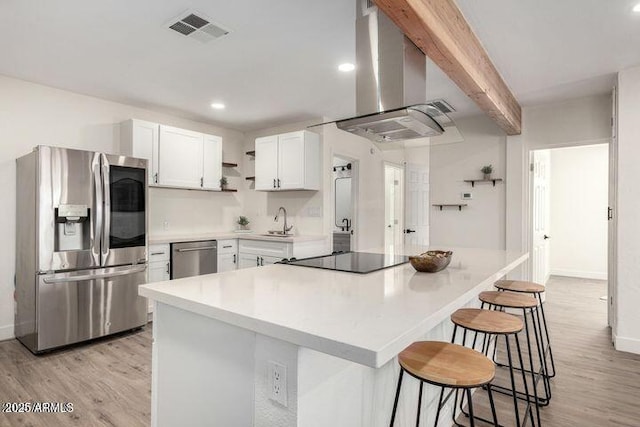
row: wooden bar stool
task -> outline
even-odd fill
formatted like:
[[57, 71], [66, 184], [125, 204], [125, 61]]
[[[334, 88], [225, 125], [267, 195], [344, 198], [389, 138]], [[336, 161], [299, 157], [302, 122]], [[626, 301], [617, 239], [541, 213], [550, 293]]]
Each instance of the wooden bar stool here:
[[[458, 327], [463, 329], [463, 336], [462, 345], [466, 345], [466, 332], [470, 331], [475, 333], [472, 346], [475, 347], [478, 333], [482, 333], [486, 337], [496, 336], [496, 345], [499, 336], [503, 336], [505, 341], [508, 359], [508, 364], [512, 390], [516, 390], [514, 370], [516, 370], [512, 361], [510, 337], [514, 337], [521, 373], [526, 395], [530, 396], [524, 368], [522, 353], [518, 335], [524, 328], [523, 322], [519, 317], [499, 311], [488, 310], [473, 308], [462, 308], [452, 314], [451, 320], [454, 324], [454, 330], [452, 336], [452, 343], [455, 342]], [[514, 391], [513, 398], [516, 426], [525, 425], [528, 412], [532, 426], [535, 422], [533, 415], [532, 401], [528, 398], [522, 424], [520, 418], [517, 395]], [[463, 403], [464, 395], [460, 405], [462, 412]], [[538, 425], [540, 425], [539, 412], [538, 413]], [[488, 420], [482, 419], [482, 421], [489, 422]]]
[[[530, 372], [532, 376], [534, 400], [537, 406], [544, 406], [548, 405], [551, 398], [551, 391], [548, 377], [546, 374], [545, 365], [543, 361], [543, 351], [538, 333], [539, 325], [536, 321], [535, 312], [538, 306], [538, 300], [532, 296], [508, 292], [496, 291], [485, 291], [480, 293], [479, 298], [482, 303], [482, 309], [487, 305], [491, 308], [495, 308], [502, 311], [507, 308], [522, 310], [528, 354]], [[533, 355], [528, 318], [530, 318], [534, 334], [537, 353], [540, 365], [540, 370], [536, 371], [533, 359]], [[500, 387], [494, 387], [497, 391], [506, 394], [516, 393], [520, 399], [526, 399], [529, 397], [524, 393], [510, 390]], [[537, 385], [541, 378], [543, 382], [545, 394], [543, 397], [538, 396]]]
[[[538, 301], [542, 318], [542, 325], [541, 327], [544, 331], [544, 338], [546, 338], [546, 343], [544, 344], [545, 364], [547, 363], [547, 356], [550, 358], [551, 370], [547, 364], [545, 367], [549, 378], [555, 377], [556, 372], [552, 349], [548, 331], [548, 328], [542, 298], [542, 293], [545, 292], [545, 286], [534, 282], [509, 280], [498, 280], [494, 285], [498, 290], [522, 293], [532, 294]], [[540, 320], [537, 321], [540, 325]]]
[[[454, 403], [453, 418], [454, 424], [459, 425], [455, 420], [455, 409], [457, 405], [458, 393], [461, 390], [467, 394], [470, 419], [470, 426], [475, 426], [472, 401], [471, 390], [475, 388], [486, 386], [492, 412], [494, 426], [499, 427], [492, 395], [490, 383], [495, 375], [495, 364], [487, 357], [479, 352], [460, 345], [437, 341], [420, 341], [412, 344], [399, 354], [400, 371], [390, 424], [393, 427], [404, 373], [406, 372], [420, 381], [416, 426], [419, 426], [423, 384], [427, 383], [455, 391], [456, 399]], [[442, 401], [443, 393], [441, 393], [434, 426], [437, 426], [441, 409], [449, 398], [450, 394], [444, 402]]]

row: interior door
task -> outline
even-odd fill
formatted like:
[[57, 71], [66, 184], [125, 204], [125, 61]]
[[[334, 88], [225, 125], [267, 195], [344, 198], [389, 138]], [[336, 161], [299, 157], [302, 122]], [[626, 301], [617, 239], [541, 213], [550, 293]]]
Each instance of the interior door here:
[[542, 284], [546, 284], [550, 274], [549, 237], [549, 215], [550, 209], [549, 204], [550, 196], [549, 192], [550, 154], [549, 150], [537, 150], [532, 152], [533, 174], [533, 184], [532, 195], [533, 199], [532, 226], [532, 277], [534, 282]]
[[407, 163], [405, 168], [406, 186], [405, 222], [404, 237], [405, 244], [422, 245], [427, 246], [429, 243], [429, 169], [427, 165]]
[[608, 216], [608, 319], [608, 325], [612, 327], [615, 333], [615, 307], [617, 279], [617, 270], [616, 266], [617, 256], [617, 175], [617, 90], [615, 87], [612, 93], [612, 136], [609, 148], [609, 167]]
[[281, 135], [278, 138], [278, 177], [277, 187], [282, 190], [297, 189], [304, 188], [305, 163], [304, 158], [304, 132], [294, 132]]
[[158, 180], [160, 185], [176, 187], [195, 188], [201, 188], [201, 184], [203, 176], [203, 135], [199, 133], [182, 129], [161, 125], [160, 130], [159, 153], [159, 171]]
[[386, 164], [385, 167], [385, 248], [398, 247], [402, 245], [403, 239], [403, 180], [404, 171], [400, 166]]
[[278, 136], [270, 136], [255, 139], [255, 190], [277, 190], [278, 166]]

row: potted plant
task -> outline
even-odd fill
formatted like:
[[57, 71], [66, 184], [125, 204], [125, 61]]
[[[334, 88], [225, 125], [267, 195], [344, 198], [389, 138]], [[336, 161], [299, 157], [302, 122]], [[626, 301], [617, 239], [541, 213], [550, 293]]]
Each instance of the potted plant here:
[[222, 176], [220, 180], [220, 184], [221, 190], [225, 190], [227, 188], [228, 182], [227, 177], [223, 176]]
[[492, 165], [486, 165], [481, 168], [481, 172], [484, 174], [484, 178], [485, 180], [489, 180], [491, 179], [491, 175], [493, 171], [493, 169]]
[[241, 230], [246, 230], [248, 225], [250, 222], [246, 216], [239, 216], [237, 223], [239, 226]]

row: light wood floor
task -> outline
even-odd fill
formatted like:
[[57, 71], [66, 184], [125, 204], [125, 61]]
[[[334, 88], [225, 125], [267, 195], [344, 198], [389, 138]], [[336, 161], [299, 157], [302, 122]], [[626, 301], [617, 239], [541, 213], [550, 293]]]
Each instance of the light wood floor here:
[[[150, 425], [151, 329], [150, 325], [139, 332], [40, 356], [34, 356], [15, 340], [0, 342], [0, 401], [73, 402], [75, 412], [68, 414], [0, 414], [0, 426], [108, 426], [125, 427], [146, 426]], [[640, 356], [617, 352], [611, 347], [609, 330], [606, 326], [606, 302], [598, 299], [606, 293], [606, 282], [553, 277], [549, 282], [546, 308], [558, 374], [552, 381], [553, 397], [550, 406], [541, 409], [543, 425], [552, 427], [585, 426], [603, 427], [616, 426], [640, 427]], [[496, 396], [500, 420], [503, 425], [513, 425], [511, 400], [505, 396]], [[482, 395], [475, 405], [477, 414], [484, 412]]]
[[150, 425], [151, 391], [151, 324], [140, 331], [102, 340], [91, 344], [79, 346], [38, 356], [32, 354], [16, 340], [0, 342], [0, 402], [72, 402], [74, 410], [70, 413], [0, 413], [0, 426], [31, 426], [35, 427], [68, 426], [102, 426], [133, 427]]

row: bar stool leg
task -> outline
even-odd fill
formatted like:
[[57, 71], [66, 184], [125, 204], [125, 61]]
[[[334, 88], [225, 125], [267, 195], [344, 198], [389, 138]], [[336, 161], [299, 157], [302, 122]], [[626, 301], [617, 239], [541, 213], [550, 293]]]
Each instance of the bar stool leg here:
[[470, 423], [470, 427], [474, 427], [475, 425], [474, 419], [475, 419], [473, 411], [473, 406], [472, 402], [471, 389], [467, 388], [466, 393], [468, 401], [469, 415]]
[[392, 415], [390, 423], [390, 427], [393, 427], [395, 419], [398, 402], [400, 393], [404, 371], [401, 367], [397, 385], [397, 389], [396, 391]]
[[424, 382], [420, 381], [419, 392], [418, 406], [417, 410], [416, 423], [416, 427], [419, 427], [420, 418], [421, 406], [423, 390], [423, 383]]
[[[519, 338], [517, 333], [515, 336], [516, 346], [522, 377], [527, 403], [527, 410], [529, 413], [532, 427], [535, 425], [533, 414], [533, 409], [531, 405], [531, 401], [529, 391], [529, 389], [526, 377], [526, 373], [523, 361], [522, 352]], [[540, 421], [538, 417], [538, 425], [540, 425]], [[515, 388], [514, 390], [514, 396], [515, 394]], [[525, 413], [525, 419], [526, 417], [526, 411]], [[539, 417], [539, 411], [538, 414]]]
[[516, 421], [516, 425], [520, 427], [520, 419], [518, 405], [518, 401], [515, 382], [513, 365], [512, 360], [510, 344], [508, 335], [504, 335], [505, 339], [507, 355], [508, 357], [510, 378], [511, 382], [511, 386], [513, 391], [513, 398], [514, 406]]
[[526, 309], [523, 309], [523, 318], [525, 326], [525, 333], [527, 345], [528, 355], [531, 372], [533, 390], [536, 412], [538, 423], [538, 427], [541, 427], [540, 419], [539, 404], [540, 401], [538, 397], [535, 370], [533, 359], [530, 339], [528, 322], [526, 314]]
[[[443, 386], [441, 389], [439, 400], [438, 402], [438, 406], [435, 419], [434, 427], [437, 427], [442, 406], [443, 403], [442, 403], [444, 395], [445, 390]], [[455, 408], [454, 411], [455, 413]]]
[[[491, 408], [494, 425], [496, 427], [500, 426], [497, 419], [497, 415], [491, 389], [491, 384], [487, 384], [487, 391]], [[518, 423], [518, 427], [520, 426]]]
[[535, 340], [539, 358], [540, 366], [540, 372], [542, 376], [542, 379], [545, 393], [545, 397], [540, 400], [543, 400], [542, 406], [547, 406], [550, 402], [551, 398], [551, 394], [550, 381], [546, 369], [546, 362], [544, 354], [544, 345], [540, 342], [541, 340], [542, 331], [538, 329], [539, 322], [539, 318], [537, 308], [535, 310], [538, 321], [538, 324], [536, 324], [536, 317], [534, 317], [534, 310], [532, 307], [531, 312], [531, 319], [534, 331]]
[[[538, 300], [540, 309], [542, 316], [543, 324], [547, 342], [547, 346], [551, 363], [552, 371], [551, 373], [547, 372], [550, 378], [552, 378], [556, 376], [555, 366], [552, 349], [548, 331], [547, 323], [542, 300], [540, 293], [537, 293], [536, 296]], [[545, 360], [546, 358], [546, 351], [545, 353]]]

